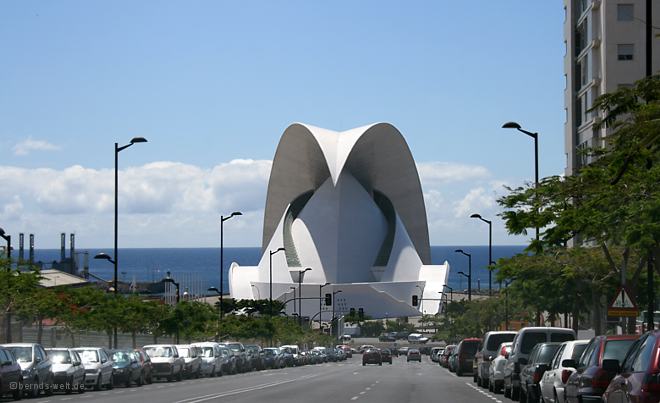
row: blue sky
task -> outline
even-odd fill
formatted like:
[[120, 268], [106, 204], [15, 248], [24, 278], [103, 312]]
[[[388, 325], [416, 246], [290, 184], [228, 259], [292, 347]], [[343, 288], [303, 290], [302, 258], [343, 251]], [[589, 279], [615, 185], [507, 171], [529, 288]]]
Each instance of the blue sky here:
[[[499, 211], [493, 202], [503, 184], [518, 185], [533, 176], [533, 144], [525, 135], [499, 128], [504, 121], [515, 120], [530, 130], [540, 131], [541, 176], [563, 173], [565, 162], [563, 143], [563, 9], [560, 1], [389, 2], [385, 1], [275, 1], [226, 2], [216, 1], [18, 1], [0, 2], [0, 180], [16, 184], [0, 189], [0, 225], [9, 232], [34, 232], [44, 247], [59, 244], [58, 232], [77, 232], [80, 246], [111, 246], [112, 143], [143, 135], [150, 141], [121, 153], [122, 175], [133, 171], [134, 181], [122, 180], [122, 237], [129, 246], [213, 246], [218, 228], [208, 222], [225, 210], [242, 209], [248, 213], [227, 244], [256, 246], [260, 244], [264, 197], [270, 163], [281, 133], [290, 123], [299, 121], [334, 130], [344, 130], [378, 121], [391, 122], [403, 133], [417, 162], [428, 175], [422, 174], [432, 244], [484, 244], [481, 226], [463, 222], [461, 215], [474, 207], [493, 216]], [[500, 221], [496, 224], [496, 243], [523, 243], [525, 238], [507, 237]], [[458, 173], [456, 177], [438, 180], [435, 170]], [[166, 223], [184, 236], [174, 238], [165, 234]], [[190, 199], [200, 202], [191, 209]]]

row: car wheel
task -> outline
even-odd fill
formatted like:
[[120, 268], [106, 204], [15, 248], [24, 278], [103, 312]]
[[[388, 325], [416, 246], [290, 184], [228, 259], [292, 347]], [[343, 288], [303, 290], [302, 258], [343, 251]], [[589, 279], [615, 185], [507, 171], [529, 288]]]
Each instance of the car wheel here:
[[379, 366], [382, 366], [382, 362], [379, 362]]
[[183, 376], [182, 372], [179, 372], [177, 376], [177, 381], [181, 381], [183, 380]]
[[362, 365], [363, 366], [365, 366], [367, 364], [363, 362]]
[[518, 401], [520, 396], [520, 392], [521, 392], [519, 387], [517, 388], [516, 388], [512, 386], [511, 389], [510, 396], [511, 394], [510, 398], [515, 401]]
[[108, 384], [107, 385], [106, 389], [108, 390], [112, 390], [114, 387], [114, 376], [111, 376]]
[[510, 389], [505, 386], [507, 385], [504, 385], [503, 389], [503, 393], [506, 398], [511, 398], [511, 396]]
[[64, 386], [65, 394], [71, 394], [73, 390], [73, 375], [70, 380], [71, 381], [67, 381]]
[[12, 391], [12, 398], [17, 401], [22, 399], [23, 391], [22, 392], [23, 379], [20, 379], [20, 377], [16, 386], [15, 390]]
[[81, 382], [78, 386], [78, 390], [77, 390], [79, 394], [81, 394], [85, 392], [85, 379], [84, 376]]
[[527, 403], [527, 394], [526, 392], [522, 390], [522, 387], [519, 392], [518, 401], [522, 403]]
[[39, 396], [40, 390], [40, 384], [38, 378], [37, 378], [32, 386], [33, 386], [33, 388], [30, 393], [32, 398], [36, 398]]
[[140, 387], [145, 383], [145, 378], [143, 374], [141, 372], [139, 378], [138, 376], [137, 386]]
[[457, 368], [456, 373], [456, 375], [460, 377], [461, 375], [462, 377], [463, 373], [460, 368]]
[[53, 386], [54, 388], [53, 382], [53, 378], [51, 377], [49, 381], [45, 384], [44, 385], [44, 394], [47, 396], [52, 396], [53, 392]]
[[97, 377], [97, 382], [94, 386], [94, 390], [97, 391], [99, 391], [100, 390], [102, 386], [101, 383], [101, 379], [100, 374], [98, 378]]

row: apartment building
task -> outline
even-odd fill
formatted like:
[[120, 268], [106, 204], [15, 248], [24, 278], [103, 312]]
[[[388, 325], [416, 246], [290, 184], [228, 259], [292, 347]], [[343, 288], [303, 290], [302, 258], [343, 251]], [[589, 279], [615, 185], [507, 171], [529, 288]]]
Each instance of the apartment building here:
[[[565, 99], [566, 119], [565, 128], [566, 174], [569, 175], [589, 162], [579, 151], [593, 145], [599, 145], [607, 134], [606, 129], [595, 129], [599, 113], [589, 112], [595, 99], [602, 94], [614, 91], [623, 86], [630, 86], [639, 79], [644, 77], [646, 72], [646, 0], [564, 0], [565, 18], [564, 24], [565, 54], [564, 62], [565, 80]], [[653, 27], [652, 67], [654, 75], [660, 68], [660, 28]], [[652, 0], [652, 26], [660, 27], [660, 1]]]

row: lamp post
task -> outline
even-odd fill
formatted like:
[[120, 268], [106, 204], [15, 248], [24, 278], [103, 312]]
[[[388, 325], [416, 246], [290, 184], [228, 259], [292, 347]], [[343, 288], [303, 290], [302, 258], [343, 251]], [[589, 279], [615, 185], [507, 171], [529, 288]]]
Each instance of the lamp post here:
[[269, 251], [269, 316], [272, 316], [272, 256], [277, 253], [281, 251], [285, 251], [285, 248], [281, 247], [274, 251], [270, 250]]
[[[143, 137], [135, 137], [131, 139], [129, 144], [120, 146], [115, 141], [114, 146], [114, 253], [114, 260], [112, 261], [114, 265], [114, 293], [116, 297], [118, 290], [118, 160], [119, 152], [137, 143], [145, 143], [148, 141]], [[113, 330], [114, 338], [114, 348], [117, 349], [117, 329], [115, 325]]]
[[[165, 279], [161, 280], [165, 283], [170, 283], [174, 285], [175, 286], [176, 294], [176, 302], [177, 306], [180, 300], [180, 284], [170, 277], [170, 275], [168, 271], [168, 275]], [[176, 344], [179, 344], [179, 323], [177, 319], [176, 326]]]
[[306, 269], [298, 271], [298, 277], [299, 303], [298, 309], [299, 313], [299, 325], [302, 326], [302, 283], [305, 271], [306, 272], [312, 270], [311, 268], [306, 268]]
[[471, 301], [471, 283], [472, 273], [471, 264], [471, 254], [465, 252], [461, 249], [458, 249], [454, 252], [462, 254], [468, 257], [468, 261], [469, 265], [468, 270], [468, 274], [462, 273], [464, 272], [459, 272], [460, 275], [461, 273], [468, 278], [468, 300]]
[[220, 289], [219, 287], [220, 295], [220, 321], [223, 317], [223, 304], [224, 282], [224, 272], [223, 268], [224, 264], [224, 246], [223, 248], [224, 235], [223, 230], [224, 222], [235, 216], [239, 216], [243, 214], [239, 211], [235, 211], [228, 216], [221, 216], [220, 247]]
[[507, 280], [504, 281], [505, 285], [505, 330], [509, 330], [509, 309], [508, 292], [508, 288], [511, 283], [515, 279], [512, 279], [507, 281]]
[[319, 330], [321, 334], [323, 334], [322, 323], [322, 288], [331, 284], [328, 282], [324, 283], [326, 284], [320, 285], [319, 290]]
[[342, 292], [342, 290], [337, 290], [332, 293], [332, 308], [331, 327], [331, 336], [334, 337], [335, 335], [335, 328], [334, 324], [335, 318], [335, 295]]
[[453, 288], [448, 286], [449, 285], [444, 285], [444, 287], [450, 290], [450, 302], [453, 302]]
[[[518, 123], [514, 122], [508, 122], [503, 124], [502, 128], [515, 129], [525, 134], [534, 139], [535, 157], [535, 188], [538, 189], [539, 183], [539, 167], [538, 158], [538, 133], [529, 131], [522, 129]], [[537, 224], [535, 227], [536, 240], [538, 244], [539, 238], [539, 228]]]
[[292, 290], [293, 294], [293, 313], [296, 313], [296, 287], [292, 286], [289, 288]]
[[492, 257], [492, 221], [485, 219], [479, 214], [474, 213], [469, 218], [476, 218], [488, 224], [489, 228], [489, 260], [488, 269], [489, 273], [488, 277], [489, 291], [489, 296], [492, 296], [492, 273], [491, 269]]
[[[115, 277], [113, 283], [112, 291], [114, 296], [116, 297], [117, 291], [117, 285], [116, 270], [117, 266], [116, 259], [114, 259], [110, 256], [103, 252], [100, 252], [94, 256], [94, 259], [102, 260], [106, 260], [114, 265], [115, 271]], [[117, 327], [113, 325], [113, 348], [117, 348], [118, 342]]]

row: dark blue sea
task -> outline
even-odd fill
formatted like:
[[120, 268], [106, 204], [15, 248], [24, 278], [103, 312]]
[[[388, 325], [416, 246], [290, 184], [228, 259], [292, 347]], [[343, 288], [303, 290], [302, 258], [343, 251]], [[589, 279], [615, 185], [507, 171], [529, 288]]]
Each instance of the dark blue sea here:
[[[155, 282], [165, 277], [169, 271], [172, 277], [179, 282], [194, 295], [205, 294], [208, 287], [219, 285], [220, 248], [132, 248], [130, 249], [119, 249], [119, 280], [126, 282]], [[467, 289], [467, 281], [465, 277], [458, 274], [459, 270], [468, 273], [468, 257], [455, 253], [454, 249], [462, 249], [466, 252], [472, 254], [473, 289], [480, 289], [484, 290], [488, 288], [488, 272], [486, 268], [488, 260], [488, 246], [431, 246], [432, 264], [442, 264], [446, 260], [450, 262], [449, 286], [457, 290]], [[260, 258], [260, 247], [245, 247], [235, 248], [225, 247], [224, 252], [224, 275], [225, 279], [224, 290], [228, 293], [227, 272], [231, 262], [237, 262], [241, 265], [257, 265]], [[88, 251], [90, 272], [103, 279], [111, 280], [113, 276], [113, 265], [106, 261], [92, 259], [95, 254], [102, 252], [112, 255], [112, 249], [82, 249], [76, 251], [78, 266], [82, 269], [84, 256], [83, 252]], [[36, 249], [35, 260], [43, 262], [45, 268], [51, 267], [53, 261], [60, 259], [60, 249]], [[493, 246], [493, 260], [514, 255], [523, 252], [524, 246]], [[497, 287], [493, 274], [493, 289]]]

